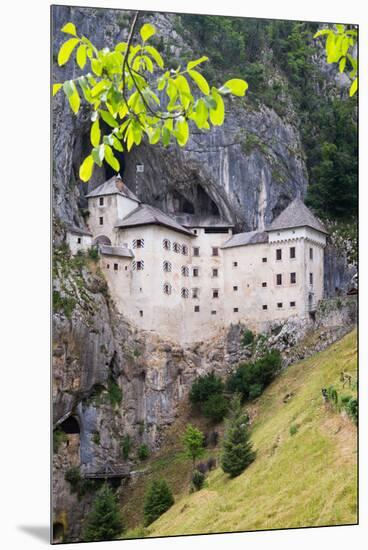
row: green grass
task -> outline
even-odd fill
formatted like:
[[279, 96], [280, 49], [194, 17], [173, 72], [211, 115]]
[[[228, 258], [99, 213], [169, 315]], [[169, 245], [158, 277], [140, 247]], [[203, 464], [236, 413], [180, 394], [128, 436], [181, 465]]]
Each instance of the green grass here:
[[[172, 485], [176, 500], [175, 505], [148, 528], [147, 536], [157, 536], [325, 525], [354, 524], [357, 520], [357, 455], [356, 428], [352, 421], [336, 412], [322, 401], [320, 389], [333, 384], [339, 392], [343, 393], [339, 377], [341, 371], [346, 371], [356, 376], [356, 332], [354, 331], [328, 349], [288, 368], [271, 384], [257, 402], [249, 407], [251, 416], [255, 415], [252, 425], [252, 440], [257, 451], [257, 458], [244, 473], [232, 480], [218, 468], [208, 475], [206, 488], [196, 493], [188, 494], [188, 465], [177, 452], [170, 458], [160, 457], [156, 468]], [[297, 432], [290, 436], [290, 425], [298, 425]], [[284, 404], [283, 397], [293, 392], [293, 397]], [[139, 514], [134, 519], [139, 523]], [[348, 393], [356, 394], [355, 389]]]

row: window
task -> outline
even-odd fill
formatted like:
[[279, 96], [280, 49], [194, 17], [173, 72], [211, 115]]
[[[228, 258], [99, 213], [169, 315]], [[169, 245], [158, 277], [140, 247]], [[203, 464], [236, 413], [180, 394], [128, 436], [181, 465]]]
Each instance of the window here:
[[233, 286], [233, 291], [238, 291], [238, 286]]
[[309, 248], [309, 256], [310, 260], [313, 260], [313, 248]]
[[199, 289], [197, 288], [193, 288], [192, 291], [192, 297], [193, 299], [197, 299], [199, 296]]
[[239, 311], [237, 307], [235, 307], [234, 309], [233, 307], [233, 312], [236, 313]]
[[173, 244], [173, 251], [176, 253], [180, 253], [181, 251], [181, 245], [179, 243], [175, 242]]
[[77, 244], [81, 244], [82, 240], [81, 237], [78, 237], [77, 240]]
[[143, 310], [141, 310], [139, 311], [140, 317], [143, 317]]
[[296, 256], [295, 251], [295, 247], [290, 247], [290, 259], [295, 259]]
[[262, 287], [267, 287], [267, 282], [262, 282]]
[[139, 270], [143, 270], [144, 268], [144, 264], [143, 260], [139, 260], [141, 261], [137, 261], [136, 264], [136, 269]]
[[114, 270], [117, 271], [118, 269], [118, 263], [114, 263]]
[[99, 225], [103, 225], [103, 217], [101, 217], [103, 216], [99, 217]]
[[127, 271], [128, 270], [128, 266], [125, 266], [125, 270]]
[[189, 275], [189, 268], [186, 266], [182, 266], [181, 269], [181, 274], [186, 277], [190, 276]]
[[265, 257], [263, 257], [262, 260], [263, 263], [266, 263], [267, 262], [267, 258]]
[[218, 277], [218, 270], [217, 268], [213, 268], [212, 271], [212, 277]]
[[278, 304], [277, 302], [277, 306], [280, 310], [283, 306], [283, 303], [279, 302]]
[[182, 288], [181, 291], [181, 297], [184, 298], [188, 298], [189, 296], [189, 292], [187, 288]]
[[217, 299], [219, 296], [219, 290], [217, 289], [213, 289], [212, 297]]
[[172, 287], [171, 287], [170, 283], [164, 283], [163, 288], [163, 293], [167, 295], [170, 295], [172, 291]]
[[212, 310], [211, 313], [211, 315], [216, 315], [217, 311], [216, 313], [216, 310]]
[[187, 256], [188, 254], [188, 246], [186, 245], [182, 245], [181, 251], [183, 255]]
[[110, 264], [108, 262], [106, 265], [107, 270], [108, 269], [110, 268]]
[[193, 247], [193, 256], [199, 256], [199, 247]]
[[296, 306], [296, 302], [295, 301], [291, 301], [290, 303], [290, 307], [295, 307]]
[[282, 249], [276, 249], [276, 260], [282, 260]]
[[238, 266], [238, 262], [236, 261], [233, 262], [233, 267], [237, 267]]
[[262, 309], [265, 310], [269, 309], [268, 308], [268, 306], [266, 305], [262, 305]]
[[172, 264], [170, 262], [166, 261], [164, 261], [163, 264], [163, 271], [166, 272], [171, 272], [172, 268]]
[[104, 197], [100, 197], [99, 200], [99, 206], [103, 206], [104, 204]]
[[194, 229], [193, 231], [196, 236], [197, 234], [197, 229]]
[[294, 272], [290, 273], [290, 282], [291, 284], [295, 284], [296, 282], [296, 274], [297, 273]]
[[171, 248], [171, 244], [169, 240], [168, 239], [164, 239], [163, 242], [163, 248], [166, 250], [170, 250]]
[[212, 247], [212, 256], [217, 256], [219, 255], [219, 251], [218, 247]]
[[144, 248], [144, 239], [134, 239], [133, 242], [133, 248]]
[[278, 285], [282, 285], [282, 274], [277, 274], [276, 277], [276, 284]]
[[310, 285], [313, 285], [313, 273], [310, 273], [309, 276], [309, 281]]
[[198, 277], [199, 275], [199, 268], [195, 267], [193, 269], [193, 277]]
[[198, 306], [194, 306], [194, 312], [199, 312], [200, 310], [200, 306], [196, 305]]

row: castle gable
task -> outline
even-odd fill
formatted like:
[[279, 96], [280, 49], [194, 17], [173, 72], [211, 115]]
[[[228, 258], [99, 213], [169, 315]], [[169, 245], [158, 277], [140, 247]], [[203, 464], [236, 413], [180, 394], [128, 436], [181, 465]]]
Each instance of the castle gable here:
[[96, 188], [87, 195], [86, 198], [89, 198], [117, 194], [130, 199], [139, 203], [140, 202], [136, 195], [126, 186], [119, 175], [118, 176], [114, 176]]
[[123, 229], [136, 226], [151, 225], [159, 225], [167, 227], [190, 236], [194, 236], [191, 232], [178, 223], [172, 218], [158, 209], [146, 204], [142, 204], [122, 219], [123, 220], [118, 221], [115, 227]]
[[277, 231], [282, 229], [286, 229], [306, 226], [326, 234], [329, 234], [323, 224], [319, 221], [302, 201], [302, 200], [296, 197], [266, 229], [266, 231]]
[[268, 241], [268, 233], [261, 231], [254, 231], [250, 232], [246, 232], [233, 235], [229, 240], [225, 242], [221, 248], [223, 249], [254, 244], [267, 243]]

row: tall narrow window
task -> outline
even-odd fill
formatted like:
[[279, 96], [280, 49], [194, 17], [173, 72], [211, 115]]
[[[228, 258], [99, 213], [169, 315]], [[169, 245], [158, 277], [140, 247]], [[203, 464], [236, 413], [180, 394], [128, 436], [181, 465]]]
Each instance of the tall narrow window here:
[[186, 266], [182, 266], [181, 269], [181, 273], [184, 277], [188, 277], [189, 275], [189, 268]]
[[212, 256], [217, 256], [219, 255], [219, 251], [218, 247], [212, 247]]
[[114, 270], [117, 271], [118, 269], [118, 263], [114, 263]]
[[295, 247], [290, 247], [290, 257], [291, 259], [295, 259], [296, 256], [295, 251]]
[[143, 260], [139, 260], [141, 261], [137, 261], [136, 264], [136, 269], [139, 270], [143, 270], [144, 268], [144, 264]]
[[81, 237], [78, 237], [77, 240], [77, 244], [81, 244], [82, 240]]
[[199, 268], [195, 267], [193, 269], [193, 277], [198, 277], [199, 275]]
[[172, 287], [171, 287], [170, 283], [164, 283], [163, 288], [163, 290], [164, 294], [169, 295], [170, 295], [172, 291]]
[[297, 273], [294, 272], [290, 273], [290, 282], [291, 284], [295, 284], [296, 282], [296, 274]]
[[170, 262], [166, 261], [164, 261], [163, 264], [163, 271], [166, 272], [171, 272], [172, 270], [172, 264]]
[[99, 217], [99, 225], [103, 225], [103, 217], [101, 217], [103, 216]]
[[171, 244], [169, 240], [168, 239], [164, 239], [163, 242], [163, 248], [166, 250], [170, 250], [171, 248]]
[[200, 306], [196, 305], [198, 306], [194, 306], [194, 312], [199, 312], [200, 310]]
[[181, 297], [184, 298], [188, 298], [189, 296], [189, 292], [187, 288], [182, 288], [181, 291]]
[[217, 289], [213, 289], [212, 297], [214, 298], [218, 298], [219, 296], [219, 290]]
[[188, 255], [188, 246], [186, 245], [182, 245], [181, 251], [183, 255]]
[[310, 247], [309, 250], [309, 256], [310, 260], [313, 260], [313, 248]]
[[199, 289], [197, 288], [193, 288], [192, 291], [192, 297], [193, 299], [197, 299], [199, 296]]
[[181, 245], [179, 243], [175, 242], [173, 244], [173, 251], [176, 253], [180, 253], [181, 251]]
[[278, 285], [282, 285], [282, 274], [277, 274], [276, 277], [276, 284]]
[[276, 260], [281, 260], [282, 258], [282, 249], [276, 249]]
[[139, 311], [140, 317], [143, 317], [143, 310], [141, 310]]
[[313, 273], [310, 273], [309, 276], [309, 281], [310, 285], [313, 285]]
[[212, 277], [218, 277], [218, 270], [217, 268], [213, 268], [212, 271]]
[[238, 262], [236, 261], [233, 262], [233, 267], [237, 267], [238, 266]]
[[199, 256], [199, 247], [193, 247], [193, 256]]
[[99, 206], [103, 206], [104, 204], [104, 197], [99, 197]]

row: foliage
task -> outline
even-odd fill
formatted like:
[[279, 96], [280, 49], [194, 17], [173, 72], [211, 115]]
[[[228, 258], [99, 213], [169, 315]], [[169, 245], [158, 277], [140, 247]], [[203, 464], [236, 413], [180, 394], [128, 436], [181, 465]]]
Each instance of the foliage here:
[[293, 423], [290, 427], [289, 432], [291, 436], [295, 435], [298, 431], [299, 428], [298, 425], [294, 424]]
[[71, 492], [77, 492], [78, 488], [79, 485], [82, 479], [81, 477], [80, 470], [78, 466], [72, 466], [66, 471], [64, 477], [66, 482], [67, 481], [71, 486]]
[[100, 434], [97, 430], [96, 432], [94, 432], [92, 436], [92, 440], [94, 444], [99, 445], [100, 443]]
[[53, 432], [53, 453], [57, 454], [59, 449], [60, 445], [68, 440], [67, 434], [62, 430], [60, 428], [56, 428]]
[[53, 290], [53, 299], [52, 303], [54, 312], [60, 312], [64, 313], [67, 318], [70, 319], [73, 311], [76, 305], [76, 301], [73, 297], [67, 296], [62, 296], [60, 292], [56, 290]]
[[345, 411], [352, 421], [356, 424], [358, 423], [358, 398], [351, 395], [340, 395], [337, 391], [334, 386], [329, 386], [326, 391], [326, 397], [327, 401], [331, 404], [336, 411]]
[[189, 394], [189, 398], [192, 404], [200, 404], [205, 402], [209, 397], [213, 395], [217, 395], [222, 393], [224, 389], [224, 385], [220, 377], [219, 377], [212, 372], [211, 373], [198, 377], [193, 383]]
[[261, 395], [264, 389], [272, 380], [281, 367], [281, 356], [278, 350], [272, 350], [259, 359], [252, 363], [241, 364], [228, 378], [226, 384], [227, 389], [232, 392], [239, 392], [242, 396], [243, 400], [252, 399]]
[[88, 257], [93, 260], [97, 260], [99, 257], [99, 251], [97, 247], [90, 247], [87, 252], [88, 253]]
[[116, 406], [121, 404], [123, 395], [122, 391], [119, 385], [116, 381], [115, 381], [111, 379], [109, 380], [108, 389], [108, 394], [111, 405], [115, 407]]
[[241, 413], [239, 405], [240, 401], [236, 399], [233, 404], [232, 410], [232, 414], [227, 426], [224, 438], [222, 455], [221, 456], [221, 466], [224, 472], [229, 474], [231, 478], [238, 476], [254, 461], [256, 454], [253, 450], [247, 425], [248, 421], [247, 416]]
[[83, 531], [82, 539], [88, 542], [93, 541], [99, 541], [112, 540], [117, 538], [122, 534], [124, 527], [116, 496], [106, 483], [98, 492], [90, 512], [87, 517], [86, 524]]
[[222, 421], [226, 414], [228, 410], [228, 401], [223, 394], [213, 394], [202, 404], [201, 409], [203, 415], [211, 419], [216, 423]]
[[148, 526], [170, 508], [174, 503], [174, 499], [171, 491], [168, 485], [164, 479], [158, 479], [152, 481], [145, 496], [144, 509], [144, 518], [145, 526]]
[[200, 458], [204, 453], [204, 434], [198, 429], [190, 424], [188, 424], [182, 437], [182, 441], [185, 451], [185, 455], [193, 461], [194, 466], [196, 459]]
[[358, 61], [354, 56], [354, 50], [358, 41], [358, 30], [349, 28], [345, 25], [341, 24], [336, 24], [334, 29], [320, 29], [314, 36], [314, 38], [325, 36], [326, 40], [325, 46], [328, 63], [334, 63], [338, 64], [340, 73], [349, 72], [350, 79], [353, 79], [350, 88], [349, 95], [352, 96], [358, 91]]
[[129, 456], [131, 449], [132, 445], [132, 441], [130, 436], [131, 435], [127, 434], [122, 438], [121, 446], [121, 450], [123, 458], [126, 460], [130, 457]]
[[150, 451], [149, 453], [149, 448], [146, 444], [142, 444], [138, 447], [138, 451], [137, 452], [139, 460], [141, 460], [141, 461], [145, 460], [149, 457]]
[[242, 334], [241, 341], [242, 346], [244, 347], [249, 345], [253, 343], [254, 341], [254, 335], [252, 331], [246, 328]]
[[[82, 181], [88, 181], [92, 175], [94, 164], [101, 166], [105, 160], [116, 172], [121, 168], [116, 154], [141, 143], [143, 138], [147, 137], [151, 145], [160, 142], [167, 147], [173, 137], [182, 148], [188, 141], [190, 130], [188, 121], [193, 121], [199, 130], [210, 130], [210, 123], [214, 126], [223, 125], [225, 113], [223, 95], [244, 96], [249, 84], [239, 78], [231, 78], [221, 87], [210, 86], [198, 66], [209, 60], [206, 56], [188, 62], [183, 70], [180, 65], [175, 69], [165, 70], [164, 60], [159, 52], [152, 44], [151, 38], [157, 33], [153, 25], [146, 23], [140, 28], [140, 40], [133, 44], [139, 14], [137, 11], [133, 18], [127, 42], [119, 42], [112, 50], [105, 48], [99, 50], [84, 36], [78, 36], [76, 26], [70, 21], [60, 30], [71, 37], [60, 48], [58, 55], [58, 66], [66, 65], [75, 50], [77, 66], [83, 71], [89, 69], [83, 76], [53, 85], [53, 94], [63, 89], [73, 113], [78, 114], [81, 105], [80, 92], [91, 109], [91, 121], [90, 138], [92, 150], [82, 163], [79, 174]], [[102, 135], [103, 122], [112, 129], [108, 135]], [[165, 91], [165, 100], [161, 99]]]
[[192, 475], [191, 481], [194, 488], [198, 491], [203, 487], [205, 479], [205, 474], [197, 469], [195, 469]]

